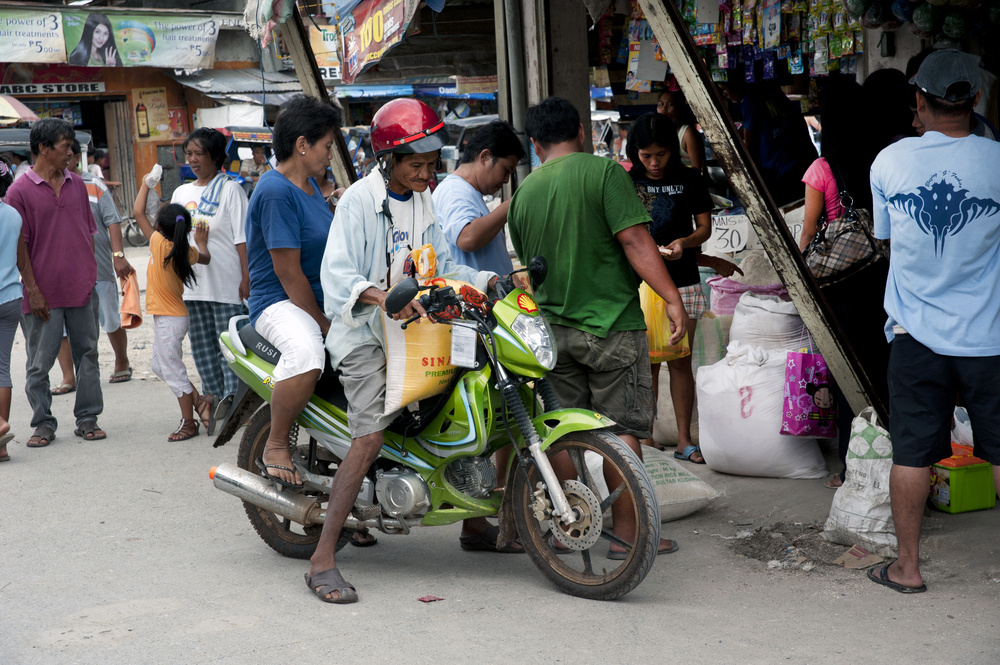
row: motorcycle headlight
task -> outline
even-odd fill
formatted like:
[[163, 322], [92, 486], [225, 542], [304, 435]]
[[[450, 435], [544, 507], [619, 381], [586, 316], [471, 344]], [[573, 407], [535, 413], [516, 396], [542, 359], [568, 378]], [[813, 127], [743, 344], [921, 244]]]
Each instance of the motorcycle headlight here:
[[555, 365], [556, 351], [551, 331], [547, 322], [543, 317], [539, 316], [534, 317], [523, 314], [519, 314], [511, 324], [511, 328], [534, 355], [540, 364], [547, 370], [551, 370]]

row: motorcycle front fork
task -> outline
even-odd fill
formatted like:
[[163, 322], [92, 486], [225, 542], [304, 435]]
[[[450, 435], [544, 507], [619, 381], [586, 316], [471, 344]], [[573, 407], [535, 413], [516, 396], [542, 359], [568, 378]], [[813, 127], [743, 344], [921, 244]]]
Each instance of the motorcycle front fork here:
[[[544, 485], [535, 494], [537, 502], [547, 492], [552, 504], [552, 517], [567, 525], [578, 520], [578, 516], [570, 506], [562, 487], [548, 458], [541, 448], [541, 440], [534, 426], [516, 387], [509, 382], [505, 372], [498, 365], [500, 384], [504, 386], [502, 390], [508, 411], [513, 415], [517, 424], [527, 443], [527, 448], [542, 478]], [[550, 385], [542, 394], [546, 407], [557, 406]], [[542, 510], [536, 510], [535, 515], [538, 520], [549, 519]]]

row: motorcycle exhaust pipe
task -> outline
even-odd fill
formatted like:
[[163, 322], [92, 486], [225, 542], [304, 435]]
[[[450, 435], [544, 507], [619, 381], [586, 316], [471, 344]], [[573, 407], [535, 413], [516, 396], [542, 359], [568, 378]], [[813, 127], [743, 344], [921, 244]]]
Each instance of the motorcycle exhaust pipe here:
[[222, 464], [211, 468], [209, 475], [215, 487], [240, 499], [305, 526], [324, 523], [325, 512], [316, 498], [290, 492], [278, 491], [271, 482], [255, 474], [231, 464]]
[[[240, 499], [305, 526], [325, 523], [326, 512], [316, 498], [290, 492], [278, 491], [271, 482], [257, 475], [232, 464], [225, 463], [211, 468], [209, 474], [215, 487]], [[411, 523], [396, 519], [369, 520], [361, 521], [350, 514], [345, 521], [344, 528], [357, 530], [363, 527], [381, 529], [386, 527], [408, 533]], [[413, 520], [412, 525], [419, 524], [420, 520]]]

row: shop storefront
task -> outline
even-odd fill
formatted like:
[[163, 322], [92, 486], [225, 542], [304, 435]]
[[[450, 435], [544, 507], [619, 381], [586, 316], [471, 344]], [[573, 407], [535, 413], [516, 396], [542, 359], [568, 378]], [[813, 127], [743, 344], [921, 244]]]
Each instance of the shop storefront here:
[[[92, 134], [92, 147], [107, 150], [106, 180], [122, 183], [121, 201], [133, 201], [140, 177], [158, 162], [167, 167], [173, 163], [173, 144], [188, 135], [196, 110], [216, 103], [195, 90], [187, 90], [168, 75], [176, 68], [212, 70], [255, 66], [242, 60], [224, 61], [215, 53], [224, 29], [231, 33], [240, 29], [237, 15], [132, 13], [102, 7], [105, 13], [78, 11], [55, 12], [32, 9], [0, 9], [0, 44], [4, 61], [0, 66], [0, 94], [13, 95], [41, 117], [59, 117]], [[223, 47], [221, 56], [238, 50]]]

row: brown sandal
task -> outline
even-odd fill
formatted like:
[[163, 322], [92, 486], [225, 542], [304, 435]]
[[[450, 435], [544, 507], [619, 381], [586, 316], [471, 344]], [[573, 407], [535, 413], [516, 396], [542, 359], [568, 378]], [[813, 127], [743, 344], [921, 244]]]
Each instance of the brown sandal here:
[[197, 420], [193, 419], [181, 419], [179, 426], [172, 434], [168, 436], [167, 440], [171, 442], [177, 442], [191, 439], [199, 434], [199, 424]]

